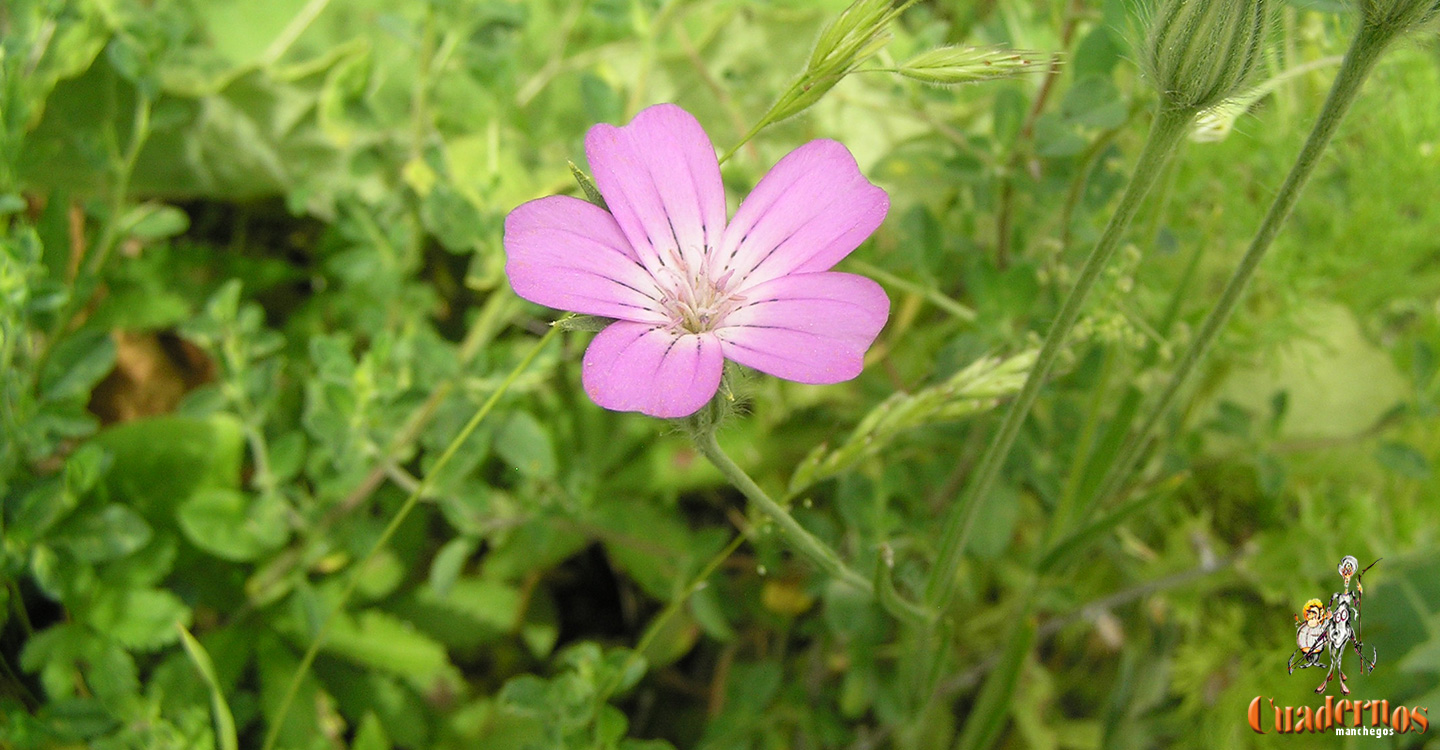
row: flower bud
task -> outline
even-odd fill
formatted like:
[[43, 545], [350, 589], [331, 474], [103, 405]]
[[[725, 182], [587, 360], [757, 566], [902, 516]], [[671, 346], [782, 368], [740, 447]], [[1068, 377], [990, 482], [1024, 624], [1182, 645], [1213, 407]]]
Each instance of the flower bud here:
[[1201, 110], [1217, 104], [1241, 91], [1248, 77], [1261, 58], [1269, 20], [1269, 0], [1162, 0], [1151, 21], [1143, 51], [1143, 62], [1165, 105], [1178, 110]]
[[1359, 0], [1359, 7], [1362, 19], [1367, 25], [1401, 33], [1434, 19], [1440, 12], [1440, 1], [1434, 0]]

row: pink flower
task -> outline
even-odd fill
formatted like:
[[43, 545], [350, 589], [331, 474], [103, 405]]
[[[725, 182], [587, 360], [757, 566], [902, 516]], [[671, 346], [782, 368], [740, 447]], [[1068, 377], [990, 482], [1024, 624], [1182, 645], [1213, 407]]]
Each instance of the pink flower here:
[[887, 194], [864, 178], [848, 150], [837, 141], [814, 140], [796, 149], [774, 166], [727, 223], [725, 194], [713, 145], [695, 118], [676, 105], [662, 104], [643, 110], [628, 126], [595, 125], [586, 136], [586, 154], [595, 180], [611, 212], [576, 198], [554, 195], [522, 204], [508, 215], [505, 227], [506, 273], [518, 296], [546, 306], [617, 319], [595, 336], [583, 358], [583, 383], [591, 398], [602, 407], [673, 419], [697, 412], [718, 392], [725, 358], [781, 378], [809, 384], [831, 384], [854, 378], [862, 370], [864, 354], [888, 319], [889, 300], [880, 286], [868, 278], [829, 270], [877, 229], [889, 208]]

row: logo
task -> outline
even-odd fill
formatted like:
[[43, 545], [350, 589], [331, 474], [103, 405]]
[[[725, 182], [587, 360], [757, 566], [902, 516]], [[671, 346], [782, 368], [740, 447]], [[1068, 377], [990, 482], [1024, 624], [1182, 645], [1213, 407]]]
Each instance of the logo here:
[[[1388, 700], [1335, 700], [1335, 696], [1327, 696], [1323, 705], [1313, 709], [1308, 706], [1277, 706], [1273, 700], [1257, 696], [1250, 702], [1247, 717], [1250, 728], [1261, 735], [1271, 728], [1278, 734], [1333, 731], [1338, 736], [1364, 736], [1383, 737], [1412, 731], [1422, 733], [1428, 730], [1428, 713], [1425, 707], [1408, 708], [1402, 705], [1392, 709]], [[1262, 701], [1267, 701], [1273, 715], [1273, 723], [1265, 720]]]
[[[1367, 674], [1373, 670], [1378, 655], [1375, 648], [1371, 648], [1370, 659], [1366, 659], [1360, 633], [1360, 619], [1363, 590], [1362, 578], [1379, 560], [1372, 563], [1363, 570], [1358, 570], [1358, 561], [1354, 556], [1346, 555], [1336, 567], [1342, 578], [1343, 589], [1331, 595], [1328, 606], [1313, 598], [1305, 603], [1300, 614], [1296, 616], [1296, 647], [1286, 666], [1292, 675], [1295, 670], [1316, 667], [1326, 669], [1325, 679], [1314, 692], [1323, 693], [1336, 675], [1342, 694], [1349, 695], [1350, 691], [1342, 665], [1347, 646], [1352, 648], [1359, 659], [1361, 674]], [[1355, 591], [1351, 592], [1350, 587], [1352, 576], [1355, 582]], [[1329, 663], [1322, 663], [1321, 658], [1327, 658]]]
[[[1370, 646], [1368, 656], [1362, 639], [1361, 614], [1364, 595], [1362, 578], [1379, 560], [1361, 570], [1354, 556], [1346, 555], [1336, 568], [1342, 580], [1341, 590], [1332, 594], [1326, 603], [1316, 597], [1306, 601], [1295, 618], [1296, 646], [1287, 663], [1287, 673], [1313, 668], [1325, 670], [1324, 678], [1314, 692], [1323, 694], [1334, 679], [1344, 696], [1351, 693], [1342, 664], [1348, 651], [1358, 658], [1361, 674], [1368, 674], [1374, 669], [1378, 656], [1377, 650]], [[1334, 731], [1337, 736], [1364, 736], [1381, 737], [1410, 732], [1424, 733], [1428, 730], [1427, 707], [1398, 705], [1392, 708], [1389, 700], [1339, 700], [1328, 694], [1319, 707], [1276, 705], [1274, 700], [1257, 695], [1249, 704], [1247, 717], [1250, 728], [1261, 735], [1271, 730], [1279, 734]]]

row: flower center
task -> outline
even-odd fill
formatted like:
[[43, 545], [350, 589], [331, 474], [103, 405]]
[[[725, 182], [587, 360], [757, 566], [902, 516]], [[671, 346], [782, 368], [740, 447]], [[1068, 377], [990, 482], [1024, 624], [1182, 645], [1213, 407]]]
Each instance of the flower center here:
[[704, 258], [698, 265], [687, 262], [678, 249], [670, 250], [668, 262], [655, 277], [663, 294], [661, 302], [672, 321], [672, 325], [693, 334], [704, 333], [719, 327], [725, 317], [743, 298], [731, 292], [729, 287], [734, 271], [726, 271], [717, 277], [712, 272], [708, 249], [694, 254]]

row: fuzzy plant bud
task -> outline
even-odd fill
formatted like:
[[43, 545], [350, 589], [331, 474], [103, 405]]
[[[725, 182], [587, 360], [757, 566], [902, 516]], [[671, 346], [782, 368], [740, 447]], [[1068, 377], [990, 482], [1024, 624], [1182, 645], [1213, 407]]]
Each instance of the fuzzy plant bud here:
[[1261, 58], [1269, 23], [1269, 0], [1161, 0], [1150, 22], [1142, 54], [1144, 66], [1167, 107], [1178, 110], [1200, 111], [1215, 105], [1240, 92]]
[[1440, 1], [1434, 0], [1359, 0], [1358, 4], [1362, 20], [1367, 25], [1395, 33], [1403, 33], [1434, 19], [1440, 14]]

